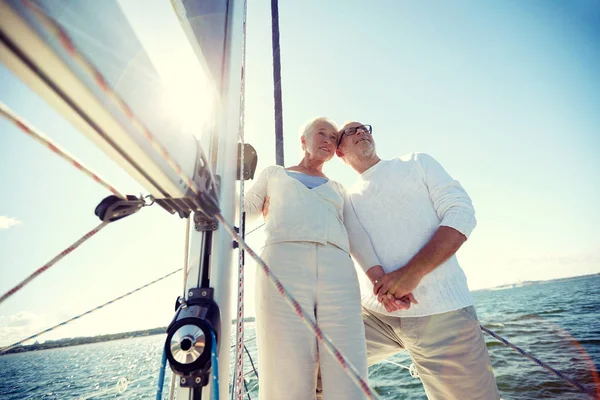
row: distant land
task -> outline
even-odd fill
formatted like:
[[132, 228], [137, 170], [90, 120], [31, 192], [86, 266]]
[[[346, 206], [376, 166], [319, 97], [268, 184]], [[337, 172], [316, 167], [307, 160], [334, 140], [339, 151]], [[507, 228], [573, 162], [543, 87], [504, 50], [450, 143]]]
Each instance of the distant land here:
[[[66, 347], [117, 340], [148, 336], [162, 334], [166, 334], [167, 326], [150, 329], [128, 332], [101, 335], [90, 337], [83, 337], [67, 338], [55, 340], [49, 340], [42, 343], [36, 342], [30, 345], [18, 346], [7, 351], [1, 354], [2, 355], [32, 351], [42, 350]], [[244, 318], [244, 322], [255, 322], [255, 317]], [[232, 324], [237, 320], [233, 319]]]
[[2, 354], [3, 355], [14, 353], [49, 349], [73, 346], [94, 343], [130, 338], [147, 336], [166, 333], [166, 327], [160, 327], [146, 330], [102, 335], [91, 337], [85, 337], [67, 338], [55, 340], [48, 340], [42, 343], [36, 342], [31, 345], [18, 346]]
[[[159, 327], [157, 328], [121, 333], [101, 335], [92, 337], [83, 337], [67, 338], [56, 340], [48, 340], [42, 343], [36, 342], [30, 345], [18, 346], [3, 353], [0, 356], [8, 354], [49, 349], [66, 347], [124, 339], [131, 338], [148, 336], [160, 334], [165, 334], [167, 327]], [[491, 291], [508, 289], [552, 282], [586, 278], [596, 276], [600, 276], [600, 272], [592, 274], [545, 280], [524, 281], [487, 288], [479, 289], [473, 291]], [[255, 322], [255, 317], [244, 318], [244, 322]], [[230, 322], [235, 323], [235, 319]]]
[[593, 273], [595, 274], [580, 275], [561, 278], [552, 279], [544, 280], [522, 281], [517, 282], [488, 288], [484, 288], [475, 290], [473, 291], [489, 291], [500, 290], [532, 285], [537, 284], [541, 284], [551, 282], [557, 282], [576, 279], [586, 278], [596, 276], [600, 276], [600, 273]]

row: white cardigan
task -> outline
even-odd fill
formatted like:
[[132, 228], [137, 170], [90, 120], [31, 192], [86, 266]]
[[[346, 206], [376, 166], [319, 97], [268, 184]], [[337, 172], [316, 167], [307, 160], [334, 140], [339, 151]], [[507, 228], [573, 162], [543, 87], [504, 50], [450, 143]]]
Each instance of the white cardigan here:
[[[468, 237], [476, 225], [475, 215], [471, 200], [461, 185], [448, 174], [437, 161], [427, 154], [414, 153], [401, 158], [380, 161], [361, 175], [356, 183], [348, 192], [358, 219], [369, 235], [377, 256], [386, 273], [403, 267], [430, 239], [439, 226], [450, 226]], [[365, 276], [361, 281], [361, 292], [364, 307], [383, 314], [406, 317], [425, 316], [447, 312], [472, 305], [473, 301], [467, 286], [466, 277], [454, 255], [424, 277], [413, 292], [419, 304], [412, 305], [410, 309], [388, 313], [373, 294], [373, 285]], [[354, 238], [353, 231], [349, 230], [351, 242], [364, 239]]]
[[[281, 242], [293, 241], [332, 244], [347, 252], [351, 251], [354, 257], [365, 271], [375, 265], [380, 264], [366, 233], [358, 221], [354, 212], [348, 201], [344, 187], [337, 182], [330, 180], [326, 183], [309, 190], [304, 184], [288, 175], [282, 166], [269, 166], [262, 171], [253, 185], [246, 193], [244, 199], [244, 208], [248, 222], [261, 215], [266, 196], [270, 198], [265, 228], [266, 239], [265, 245]], [[351, 249], [346, 228], [352, 229], [354, 239]]]

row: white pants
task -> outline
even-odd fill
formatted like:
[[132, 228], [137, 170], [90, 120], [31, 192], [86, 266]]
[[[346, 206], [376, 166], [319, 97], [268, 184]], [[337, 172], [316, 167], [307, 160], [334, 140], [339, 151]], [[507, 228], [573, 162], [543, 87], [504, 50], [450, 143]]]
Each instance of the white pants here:
[[[364, 394], [337, 361], [316, 338], [313, 333], [298, 316], [266, 276], [262, 268], [258, 267], [256, 300], [259, 378], [259, 396], [261, 400], [309, 400], [315, 398], [317, 372], [320, 366], [323, 388], [323, 399], [328, 400], [342, 400], [365, 399]], [[361, 310], [359, 287], [354, 266], [349, 254], [335, 246], [306, 242], [282, 242], [266, 246], [261, 256], [283, 285], [310, 316], [315, 318], [322, 331], [330, 337], [334, 344], [358, 371], [363, 379], [367, 379], [366, 345]]]
[[474, 307], [470, 306], [465, 308], [440, 314], [420, 317], [396, 317], [380, 314], [364, 309], [363, 316], [368, 344], [368, 362], [372, 365], [405, 349], [409, 352], [421, 379], [428, 399], [433, 400], [496, 400], [500, 398], [493, 373], [490, 360]]

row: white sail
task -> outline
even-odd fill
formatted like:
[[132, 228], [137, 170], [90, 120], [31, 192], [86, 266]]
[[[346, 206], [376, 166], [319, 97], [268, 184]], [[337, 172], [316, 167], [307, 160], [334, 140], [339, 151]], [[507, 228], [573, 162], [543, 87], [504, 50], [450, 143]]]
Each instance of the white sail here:
[[[194, 208], [187, 199], [195, 196], [190, 186], [203, 187], [201, 147], [209, 154], [209, 162], [220, 179], [220, 208], [225, 220], [234, 221], [237, 142], [239, 131], [240, 90], [242, 75], [243, 1], [174, 1], [172, 5], [199, 63], [198, 74], [204, 74], [209, 82], [204, 93], [198, 93], [199, 104], [183, 123], [165, 107], [164, 99], [168, 97], [168, 88], [159, 73], [156, 56], [149, 54], [138, 34], [144, 29], [131, 18], [131, 12], [117, 0], [107, 0], [95, 2], [41, 0], [36, 2], [13, 0], [0, 0], [0, 61], [10, 69], [137, 181], [167, 210], [185, 217]], [[192, 226], [189, 245], [188, 274], [185, 293], [199, 286], [203, 272], [208, 276], [221, 312], [221, 330], [219, 360], [220, 396], [228, 396], [231, 281], [232, 239], [222, 228], [212, 233], [212, 247], [206, 247], [207, 233], [193, 229], [194, 222]], [[190, 389], [179, 389], [177, 398], [190, 398]], [[208, 386], [203, 392], [203, 398], [209, 398]], [[209, 253], [210, 263], [202, 264]]]

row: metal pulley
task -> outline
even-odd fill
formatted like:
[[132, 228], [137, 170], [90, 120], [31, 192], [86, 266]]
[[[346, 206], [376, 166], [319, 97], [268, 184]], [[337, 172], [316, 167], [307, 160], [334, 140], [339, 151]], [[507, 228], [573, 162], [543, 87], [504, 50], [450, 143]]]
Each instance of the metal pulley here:
[[146, 205], [144, 200], [132, 195], [127, 195], [127, 200], [121, 198], [114, 195], [112, 195], [103, 199], [98, 205], [95, 210], [95, 215], [105, 222], [113, 222], [133, 214], [140, 210], [140, 209]]

